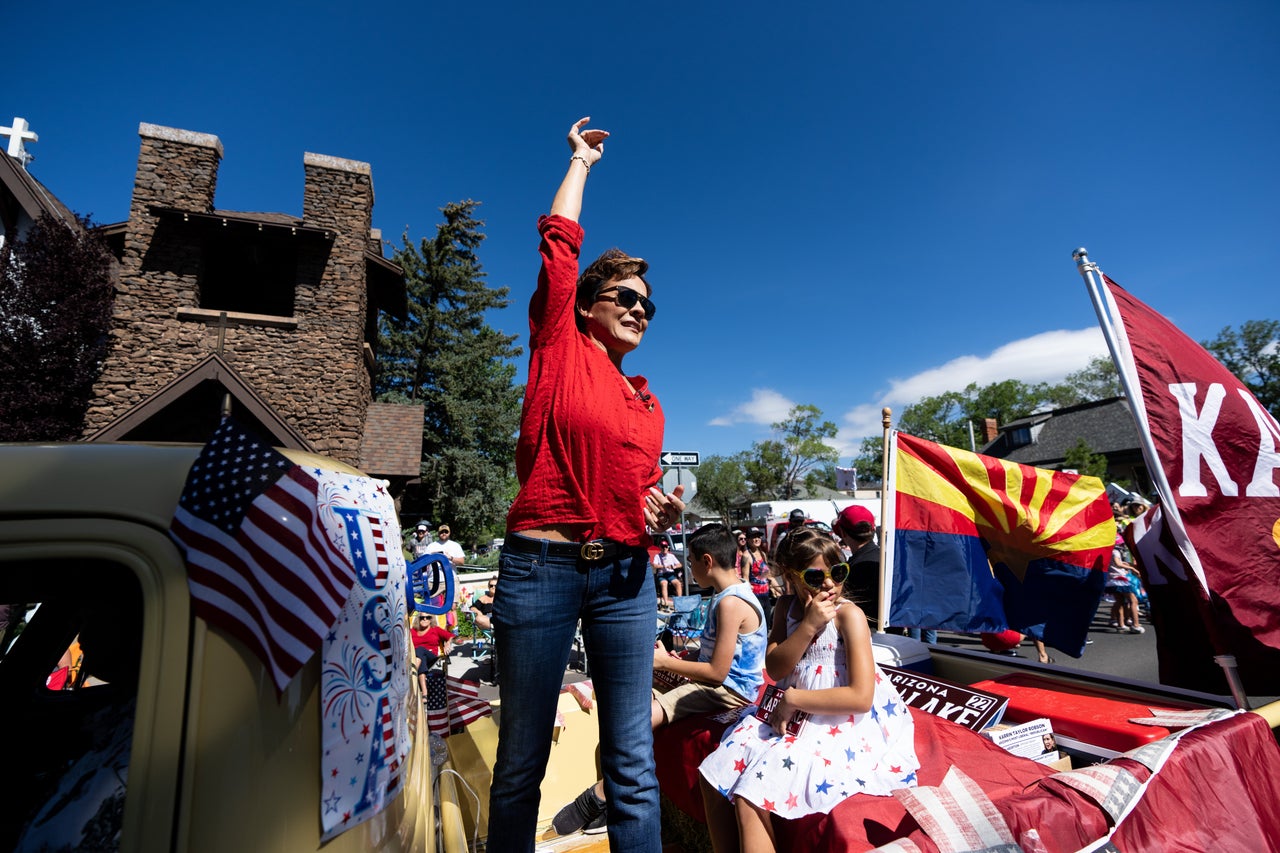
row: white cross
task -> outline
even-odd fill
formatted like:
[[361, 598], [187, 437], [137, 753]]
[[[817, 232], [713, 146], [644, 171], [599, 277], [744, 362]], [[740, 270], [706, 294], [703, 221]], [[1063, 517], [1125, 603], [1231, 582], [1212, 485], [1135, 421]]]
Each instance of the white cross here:
[[0, 135], [9, 137], [7, 152], [9, 156], [19, 160], [25, 165], [33, 157], [25, 151], [24, 140], [38, 142], [38, 135], [30, 131], [28, 122], [24, 118], [14, 117], [12, 127], [0, 127]]

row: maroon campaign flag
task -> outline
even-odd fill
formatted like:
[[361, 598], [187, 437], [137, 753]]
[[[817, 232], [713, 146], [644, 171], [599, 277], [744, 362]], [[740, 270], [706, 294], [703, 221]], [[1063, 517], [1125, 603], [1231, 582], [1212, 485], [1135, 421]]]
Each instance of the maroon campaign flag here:
[[[1164, 505], [1159, 515], [1148, 519], [1129, 535], [1147, 578], [1161, 649], [1161, 673], [1175, 683], [1222, 692], [1223, 677], [1211, 678], [1212, 667], [1205, 668], [1208, 649], [1189, 660], [1188, 638], [1197, 634], [1211, 641], [1219, 654], [1235, 654], [1248, 692], [1273, 692], [1280, 665], [1280, 548], [1279, 425], [1240, 380], [1168, 320], [1102, 275], [1102, 293], [1115, 324], [1113, 340], [1118, 369], [1126, 381], [1139, 430], [1150, 437], [1145, 452]], [[1200, 612], [1204, 629], [1184, 621], [1193, 610]]]
[[224, 420], [191, 468], [169, 532], [184, 552], [195, 614], [237, 638], [262, 661], [279, 693], [320, 646], [324, 635], [335, 620], [355, 581], [355, 567], [326, 534], [317, 504], [318, 484], [314, 477], [230, 419]]

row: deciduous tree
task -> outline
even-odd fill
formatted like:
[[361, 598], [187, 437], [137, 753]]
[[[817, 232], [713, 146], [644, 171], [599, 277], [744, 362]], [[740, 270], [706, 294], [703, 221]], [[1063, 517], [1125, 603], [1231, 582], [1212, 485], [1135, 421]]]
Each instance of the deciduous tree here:
[[1056, 387], [1067, 390], [1057, 402], [1058, 407], [1122, 396], [1123, 392], [1115, 365], [1108, 355], [1093, 357], [1086, 367], [1067, 375], [1062, 384]]
[[1063, 468], [1074, 469], [1080, 474], [1105, 479], [1108, 466], [1106, 455], [1094, 452], [1082, 436], [1074, 446], [1067, 450], [1064, 456]]
[[799, 484], [810, 470], [825, 463], [835, 464], [838, 458], [838, 451], [823, 441], [835, 437], [838, 429], [833, 422], [822, 420], [822, 411], [814, 405], [802, 404], [793, 407], [784, 420], [771, 425], [776, 438], [753, 445], [753, 460], [748, 465], [748, 473], [759, 494], [767, 494], [762, 486], [761, 479], [773, 488], [777, 497], [789, 499], [795, 496]]
[[749, 490], [749, 497], [757, 499], [769, 499], [779, 496], [783, 482], [786, 463], [785, 450], [781, 442], [770, 439], [754, 443], [750, 451], [745, 455], [743, 463]]
[[697, 470], [697, 500], [715, 513], [726, 523], [732, 523], [734, 507], [740, 505], [748, 496], [748, 490], [743, 462], [745, 455], [740, 453], [730, 457], [711, 455], [703, 458]]
[[1280, 415], [1280, 320], [1251, 320], [1242, 323], [1238, 332], [1229, 327], [1224, 327], [1215, 340], [1201, 343], [1211, 353], [1249, 388], [1263, 406], [1274, 415]]
[[112, 256], [83, 217], [73, 226], [45, 214], [18, 240], [0, 249], [0, 440], [73, 440], [80, 436], [92, 389], [108, 350], [114, 296]]

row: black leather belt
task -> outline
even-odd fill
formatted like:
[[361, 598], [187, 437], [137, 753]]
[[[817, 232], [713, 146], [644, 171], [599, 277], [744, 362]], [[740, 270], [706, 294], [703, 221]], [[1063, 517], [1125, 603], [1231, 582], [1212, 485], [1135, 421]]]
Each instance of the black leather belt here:
[[583, 543], [539, 540], [512, 534], [505, 540], [504, 547], [520, 553], [540, 554], [545, 543], [548, 556], [571, 557], [590, 562], [609, 561], [621, 553], [631, 551], [630, 547], [614, 541], [605, 539], [592, 540]]

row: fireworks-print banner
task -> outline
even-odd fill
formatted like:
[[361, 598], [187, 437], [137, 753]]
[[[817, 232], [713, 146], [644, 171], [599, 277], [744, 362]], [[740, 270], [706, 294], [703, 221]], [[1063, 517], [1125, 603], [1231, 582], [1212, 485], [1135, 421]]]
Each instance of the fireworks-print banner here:
[[410, 647], [407, 632], [406, 568], [394, 504], [383, 481], [311, 469], [320, 483], [320, 509], [326, 514], [326, 527], [351, 559], [357, 575], [350, 597], [324, 640], [321, 677], [322, 751], [322, 798], [320, 810], [323, 840], [328, 840], [377, 814], [398, 794], [404, 784], [403, 770], [410, 746], [408, 712]]

